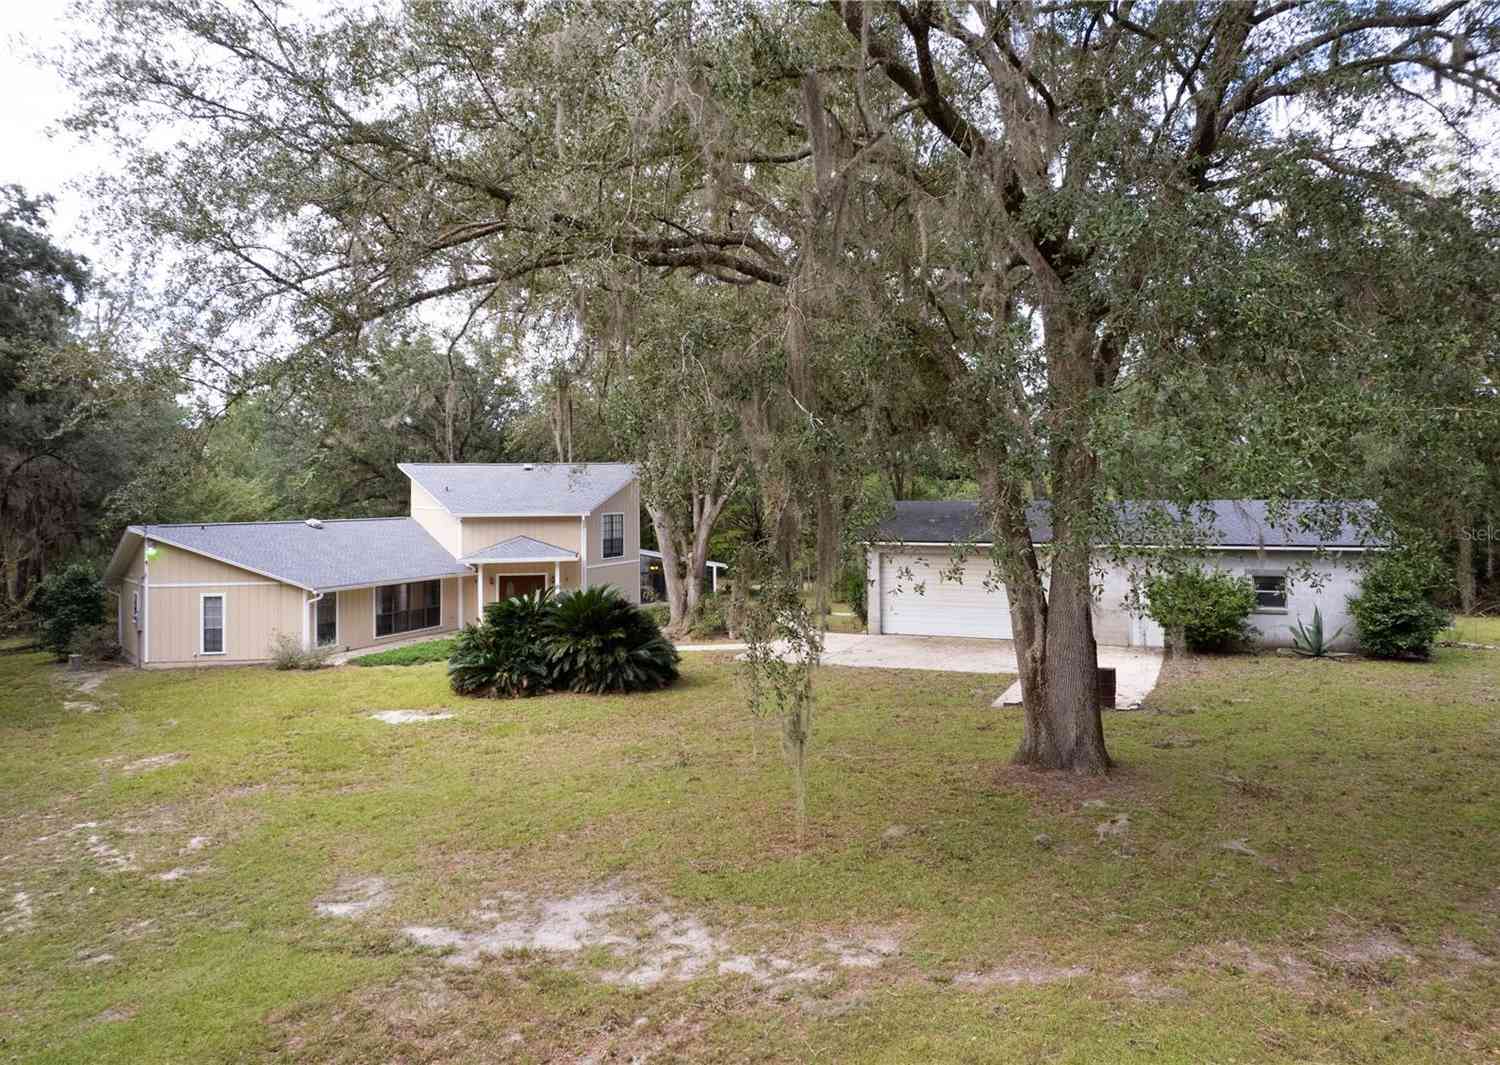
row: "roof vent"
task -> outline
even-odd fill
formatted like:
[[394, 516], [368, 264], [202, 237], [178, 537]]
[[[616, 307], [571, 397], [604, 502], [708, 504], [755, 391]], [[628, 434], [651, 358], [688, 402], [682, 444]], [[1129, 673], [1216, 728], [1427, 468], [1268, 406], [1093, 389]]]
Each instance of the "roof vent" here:
[[526, 471], [531, 471], [535, 468], [534, 464], [530, 463], [526, 463], [521, 467]]
[[310, 518], [305, 520], [304, 524], [310, 528], [320, 530], [324, 528], [324, 524], [321, 520], [314, 518]]

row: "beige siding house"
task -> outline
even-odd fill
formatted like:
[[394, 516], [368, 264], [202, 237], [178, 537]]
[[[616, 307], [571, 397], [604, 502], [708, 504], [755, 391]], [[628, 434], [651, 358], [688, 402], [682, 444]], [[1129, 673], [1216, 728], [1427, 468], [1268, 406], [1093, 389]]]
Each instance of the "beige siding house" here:
[[633, 467], [625, 464], [401, 464], [411, 483], [409, 517], [379, 519], [131, 526], [121, 539], [105, 576], [117, 596], [117, 626], [127, 660], [148, 667], [266, 662], [273, 642], [283, 636], [303, 646], [350, 650], [450, 631], [475, 620], [488, 602], [542, 588], [576, 589], [608, 583], [632, 603], [640, 600], [640, 494]]

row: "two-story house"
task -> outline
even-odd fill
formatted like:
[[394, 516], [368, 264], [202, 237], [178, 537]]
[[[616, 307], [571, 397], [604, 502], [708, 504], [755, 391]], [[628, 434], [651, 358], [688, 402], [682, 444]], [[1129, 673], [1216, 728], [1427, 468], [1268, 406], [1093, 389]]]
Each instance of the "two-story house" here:
[[127, 660], [146, 667], [264, 662], [278, 632], [307, 646], [354, 649], [452, 630], [476, 619], [487, 602], [545, 587], [576, 589], [608, 583], [633, 603], [640, 598], [639, 488], [633, 467], [627, 464], [401, 464], [410, 481], [410, 516], [392, 518], [129, 526], [106, 571], [106, 583], [117, 592], [117, 632]]

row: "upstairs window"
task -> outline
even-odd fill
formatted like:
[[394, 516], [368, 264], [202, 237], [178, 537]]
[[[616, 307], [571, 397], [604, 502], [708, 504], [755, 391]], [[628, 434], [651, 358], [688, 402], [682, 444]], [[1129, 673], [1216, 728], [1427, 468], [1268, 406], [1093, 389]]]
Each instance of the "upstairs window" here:
[[225, 613], [224, 608], [225, 600], [222, 594], [201, 596], [201, 654], [223, 654], [225, 650]]
[[1258, 611], [1285, 610], [1287, 605], [1287, 588], [1285, 575], [1255, 575], [1253, 579]]
[[602, 535], [601, 552], [603, 558], [616, 558], [624, 556], [624, 513], [607, 513], [602, 516]]

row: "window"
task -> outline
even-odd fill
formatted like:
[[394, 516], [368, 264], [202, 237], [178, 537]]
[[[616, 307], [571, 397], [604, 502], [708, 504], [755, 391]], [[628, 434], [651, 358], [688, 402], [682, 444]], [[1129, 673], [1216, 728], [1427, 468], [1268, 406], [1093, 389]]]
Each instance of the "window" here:
[[221, 594], [201, 596], [201, 653], [206, 654], [223, 654], [225, 650], [225, 597]]
[[1278, 574], [1276, 575], [1257, 575], [1253, 576], [1257, 605], [1257, 610], [1285, 610], [1287, 603], [1286, 575]]
[[441, 623], [440, 580], [382, 586], [376, 589], [375, 635], [379, 637], [436, 627]]
[[315, 640], [318, 647], [333, 646], [337, 641], [337, 593], [325, 593], [323, 597], [317, 601], [315, 608]]
[[131, 612], [132, 620], [137, 627], [139, 627], [140, 619], [140, 592], [133, 592], [131, 599]]
[[603, 558], [615, 558], [624, 556], [624, 513], [607, 513], [602, 516], [602, 535], [601, 552]]

